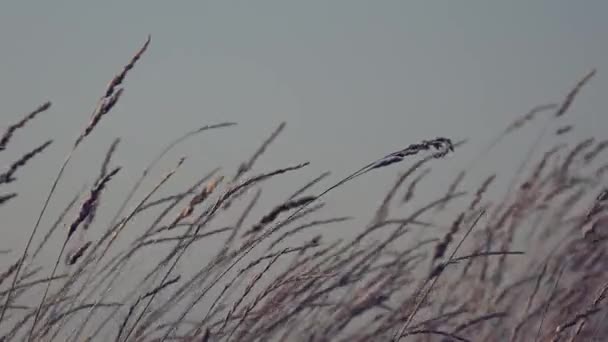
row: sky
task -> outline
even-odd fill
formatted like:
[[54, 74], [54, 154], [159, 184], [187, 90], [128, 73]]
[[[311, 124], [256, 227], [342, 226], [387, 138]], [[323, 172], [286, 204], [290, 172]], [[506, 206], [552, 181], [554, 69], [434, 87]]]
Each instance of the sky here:
[[[145, 184], [147, 190], [185, 154], [189, 159], [171, 186], [182, 188], [219, 165], [228, 177], [283, 120], [288, 126], [255, 169], [257, 173], [310, 160], [311, 166], [300, 173], [277, 181], [264, 195], [269, 199], [281, 198], [323, 171], [331, 171], [334, 182], [369, 161], [420, 140], [443, 136], [457, 140], [469, 138], [471, 142], [437, 167], [448, 170], [423, 186], [435, 191], [452, 181], [453, 173], [517, 117], [537, 105], [561, 100], [571, 87], [593, 67], [599, 72], [577, 100], [566, 123], [575, 124], [574, 137], [606, 137], [608, 92], [608, 2], [604, 0], [484, 1], [154, 1], [4, 1], [0, 7], [0, 127], [14, 122], [46, 100], [54, 102], [52, 108], [17, 135], [0, 160], [3, 167], [51, 136], [55, 141], [51, 148], [20, 171], [16, 186], [21, 195], [2, 209], [0, 250], [23, 246], [56, 172], [112, 76], [117, 73], [150, 34], [153, 39], [149, 49], [125, 80], [125, 95], [76, 154], [42, 223], [44, 232], [76, 191], [95, 180], [103, 155], [115, 137], [123, 138], [114, 162], [125, 167], [108, 191], [105, 213], [109, 215], [148, 162], [170, 141], [193, 128], [226, 121], [237, 122], [239, 126], [210, 132], [185, 143], [167, 157]], [[372, 213], [397, 174], [405, 166], [371, 174], [326, 199], [337, 215], [367, 215]], [[542, 127], [534, 124], [512, 139], [481, 167], [484, 174], [512, 167]]]

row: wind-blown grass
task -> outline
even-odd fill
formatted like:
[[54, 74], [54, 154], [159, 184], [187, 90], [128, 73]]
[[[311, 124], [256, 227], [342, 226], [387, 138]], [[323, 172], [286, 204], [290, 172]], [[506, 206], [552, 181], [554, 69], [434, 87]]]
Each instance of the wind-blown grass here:
[[[257, 164], [288, 126], [282, 122], [232, 174], [216, 168], [185, 189], [171, 189], [169, 180], [180, 176], [180, 169], [193, 166], [184, 157], [141, 196], [138, 191], [157, 166], [185, 140], [215, 129], [230, 129], [232, 122], [204, 125], [173, 140], [147, 165], [124, 198], [115, 199], [119, 209], [113, 214], [98, 210], [122, 175], [111, 157], [121, 148], [120, 139], [111, 139], [97, 175], [92, 175], [88, 192], [81, 191], [47, 228], [41, 220], [75, 152], [119, 102], [127, 73], [144, 57], [150, 38], [108, 85], [86, 127], [78, 135], [50, 188], [33, 228], [22, 222], [29, 240], [23, 249], [0, 245], [4, 269], [0, 269], [0, 340], [63, 341], [99, 340], [132, 341], [398, 341], [583, 341], [608, 339], [606, 299], [608, 292], [608, 194], [605, 184], [607, 140], [590, 137], [572, 143], [568, 137], [577, 127], [561, 122], [575, 107], [577, 96], [595, 75], [595, 70], [584, 76], [560, 102], [532, 108], [497, 135], [447, 188], [423, 202], [418, 195], [431, 193], [426, 185], [447, 157], [457, 158], [463, 142], [441, 136], [418, 142], [405, 141], [405, 147], [369, 162], [332, 185], [322, 185], [329, 172], [293, 185], [290, 196], [277, 203], [267, 203], [263, 195], [277, 177], [298, 177], [309, 164], [305, 161], [272, 170]], [[334, 193], [356, 181], [371, 181], [381, 168], [403, 168], [373, 215], [357, 230], [351, 216], [322, 214]], [[471, 179], [477, 166], [523, 126], [543, 119], [543, 130], [514, 168]], [[0, 216], [19, 193], [19, 172], [50, 146], [50, 140], [23, 155], [0, 174]], [[0, 151], [15, 147], [10, 138], [51, 107], [48, 102], [5, 130], [0, 143]], [[150, 255], [158, 256], [151, 268], [141, 267], [141, 273], [128, 270]], [[190, 269], [197, 247], [211, 248], [204, 259], [196, 259], [196, 269]], [[86, 238], [66, 254], [66, 245], [78, 231]], [[541, 143], [551, 131], [555, 144], [543, 152]], [[504, 176], [508, 187], [501, 194], [493, 189]], [[50, 262], [39, 257], [45, 249], [57, 257]], [[51, 235], [62, 235], [63, 246], [53, 246]], [[141, 228], [139, 217], [152, 217], [152, 222]], [[354, 228], [329, 234], [335, 225]], [[40, 244], [30, 253], [33, 237], [40, 237]], [[92, 230], [102, 230], [97, 238], [87, 235]], [[158, 195], [161, 188], [170, 194]], [[464, 181], [474, 184], [465, 189]]]

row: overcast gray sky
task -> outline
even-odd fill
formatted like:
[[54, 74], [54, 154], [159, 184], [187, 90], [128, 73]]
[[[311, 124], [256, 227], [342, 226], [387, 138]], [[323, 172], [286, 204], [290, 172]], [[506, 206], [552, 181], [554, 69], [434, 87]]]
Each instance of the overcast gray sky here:
[[[292, 188], [274, 188], [283, 195], [326, 169], [332, 171], [334, 180], [373, 159], [408, 144], [437, 136], [471, 139], [471, 145], [442, 163], [447, 168], [466, 161], [519, 114], [538, 104], [557, 101], [591, 68], [598, 68], [598, 75], [579, 98], [568, 122], [577, 124], [576, 135], [605, 137], [608, 81], [608, 2], [604, 0], [486, 1], [150, 1], [18, 1], [4, 1], [0, 7], [0, 125], [12, 123], [47, 99], [53, 101], [53, 108], [16, 137], [1, 161], [4, 165], [49, 137], [57, 139], [51, 149], [20, 172], [16, 188], [22, 195], [3, 209], [0, 248], [22, 247], [52, 180], [74, 137], [80, 132], [108, 81], [143, 43], [147, 34], [153, 35], [150, 49], [127, 78], [125, 95], [113, 112], [105, 118], [71, 165], [43, 224], [43, 232], [72, 195], [85, 183], [93, 181], [107, 147], [116, 136], [124, 139], [114, 162], [126, 168], [109, 190], [109, 205], [114, 205], [139, 175], [143, 166], [170, 140], [195, 127], [225, 121], [237, 121], [240, 126], [198, 137], [182, 146], [163, 163], [145, 186], [147, 190], [184, 154], [192, 158], [171, 186], [183, 186], [216, 166], [224, 166], [228, 176], [281, 121], [287, 121], [287, 130], [256, 167], [260, 171], [308, 160], [312, 162], [310, 169], [289, 179]], [[374, 174], [328, 199], [339, 214], [366, 214], [372, 211], [399, 168]], [[511, 166], [509, 154], [516, 148], [500, 148], [498, 158], [484, 166], [484, 173]], [[535, 124], [507, 144], [520, 148], [531, 142], [541, 126]], [[452, 180], [442, 177], [425, 185], [427, 189]]]

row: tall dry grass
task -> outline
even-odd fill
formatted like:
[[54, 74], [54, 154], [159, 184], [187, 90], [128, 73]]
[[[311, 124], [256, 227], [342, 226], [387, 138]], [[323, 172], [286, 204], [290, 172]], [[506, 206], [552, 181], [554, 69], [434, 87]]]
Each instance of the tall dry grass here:
[[[466, 142], [440, 137], [414, 143], [372, 161], [331, 186], [321, 186], [329, 172], [293, 185], [293, 193], [280, 203], [262, 203], [262, 190], [273, 186], [273, 179], [297, 172], [309, 165], [305, 162], [258, 173], [258, 162], [287, 127], [282, 122], [231, 175], [216, 168], [186, 189], [166, 189], [182, 167], [196, 167], [183, 158], [139, 198], [139, 190], [158, 164], [186, 140], [213, 129], [228, 128], [235, 123], [212, 124], [189, 132], [169, 143], [142, 172], [114, 214], [98, 210], [106, 192], [120, 179], [121, 166], [113, 166], [113, 155], [121, 147], [118, 139], [111, 142], [97, 175], [91, 175], [91, 186], [74, 197], [49, 227], [40, 224], [75, 153], [119, 102], [127, 75], [146, 53], [150, 38], [110, 82], [85, 128], [77, 136], [47, 194], [33, 226], [24, 221], [21, 230], [32, 226], [23, 249], [1, 250], [0, 256], [7, 267], [0, 271], [0, 340], [57, 341], [107, 340], [124, 341], [416, 341], [608, 341], [608, 283], [607, 248], [608, 226], [605, 152], [608, 142], [591, 137], [573, 143], [568, 137], [575, 127], [562, 121], [576, 104], [576, 98], [596, 72], [585, 75], [559, 103], [535, 107], [506, 127], [446, 189], [427, 202], [418, 201], [417, 193], [426, 192], [425, 183], [448, 155], [458, 158], [458, 149]], [[357, 230], [348, 216], [320, 217], [327, 195], [363, 178], [374, 178], [377, 168], [404, 168], [366, 225]], [[478, 165], [516, 131], [535, 121], [543, 121], [543, 131], [513, 169], [469, 180]], [[50, 139], [9, 164], [0, 175], [0, 211], [8, 209], [19, 192], [4, 190], [8, 184], [19, 189], [18, 173], [51, 144]], [[10, 139], [51, 107], [48, 102], [7, 128], [0, 141], [0, 151], [15, 147]], [[203, 245], [215, 247], [204, 260], [196, 260], [197, 269], [185, 272], [181, 265], [192, 265], [192, 252]], [[141, 257], [160, 256], [142, 274], [129, 271], [141, 262]], [[541, 142], [552, 131], [555, 144], [543, 152]], [[499, 179], [507, 177], [507, 188], [502, 192], [491, 191]], [[77, 232], [86, 237], [69, 251], [66, 247]], [[326, 232], [337, 224], [353, 228], [340, 234]], [[139, 217], [152, 218], [146, 227], [133, 230]], [[52, 263], [39, 257], [42, 250], [56, 255]], [[62, 246], [51, 245], [53, 235], [61, 236]], [[265, 208], [266, 214], [254, 218], [254, 208]], [[97, 239], [88, 234], [91, 230], [102, 231]], [[32, 253], [34, 237], [41, 241]], [[464, 179], [476, 185], [465, 189]], [[159, 196], [161, 188], [171, 195]]]

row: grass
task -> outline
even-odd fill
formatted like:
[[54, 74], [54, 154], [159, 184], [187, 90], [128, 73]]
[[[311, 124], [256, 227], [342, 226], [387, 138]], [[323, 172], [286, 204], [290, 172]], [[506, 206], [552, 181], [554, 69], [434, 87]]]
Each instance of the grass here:
[[[231, 128], [235, 123], [212, 124], [190, 131], [169, 143], [145, 169], [111, 216], [99, 209], [106, 190], [113, 188], [122, 168], [113, 164], [113, 156], [120, 147], [120, 139], [114, 139], [102, 161], [98, 175], [91, 175], [91, 186], [74, 197], [48, 228], [42, 224], [74, 154], [97, 129], [102, 119], [110, 120], [128, 76], [145, 55], [150, 37], [108, 85], [84, 129], [76, 137], [39, 210], [33, 207], [35, 222], [22, 222], [22, 228], [28, 235], [25, 247], [3, 246], [0, 255], [7, 267], [0, 271], [0, 340], [53, 341], [111, 340], [120, 341], [405, 341], [576, 341], [607, 340], [608, 269], [606, 265], [608, 228], [608, 190], [604, 185], [608, 166], [602, 163], [608, 142], [592, 138], [571, 142], [569, 136], [575, 127], [563, 121], [596, 71], [586, 74], [559, 103], [537, 106], [513, 122], [441, 193], [425, 203], [416, 197], [447, 155], [457, 156], [462, 142], [440, 136], [408, 145], [367, 164], [331, 186], [321, 187], [329, 172], [293, 185], [293, 194], [280, 203], [260, 203], [262, 189], [272, 187], [273, 179], [307, 168], [307, 162], [256, 173], [258, 159], [286, 128], [283, 122], [231, 176], [215, 169], [184, 190], [166, 188], [185, 165], [183, 158], [138, 199], [139, 191], [160, 160], [170, 155], [182, 142], [210, 130]], [[327, 232], [333, 224], [351, 225], [351, 216], [319, 217], [327, 195], [364, 178], [373, 178], [377, 168], [405, 168], [364, 226], [337, 237]], [[544, 128], [516, 168], [469, 181], [476, 185], [468, 189], [462, 185], [478, 164], [521, 127], [542, 120]], [[19, 189], [19, 173], [53, 142], [48, 139], [10, 163], [0, 177], [0, 216], [20, 193], [7, 190], [7, 184]], [[12, 137], [27, 129], [28, 123], [52, 108], [49, 101], [7, 128], [0, 141], [0, 152], [13, 148]], [[141, 256], [158, 256], [154, 266], [139, 273], [131, 271]], [[152, 218], [144, 229], [138, 229], [135, 238], [125, 233], [141, 217]], [[192, 271], [194, 253], [203, 246], [214, 247], [203, 260], [197, 259]], [[506, 174], [505, 194], [491, 190]], [[543, 151], [541, 142], [551, 134], [556, 145]], [[268, 208], [263, 216], [254, 218], [254, 208]], [[51, 262], [40, 257], [41, 250], [56, 256]], [[52, 245], [52, 236], [61, 236], [61, 246]], [[101, 231], [97, 239], [86, 232]], [[86, 238], [74, 242], [76, 233]]]

